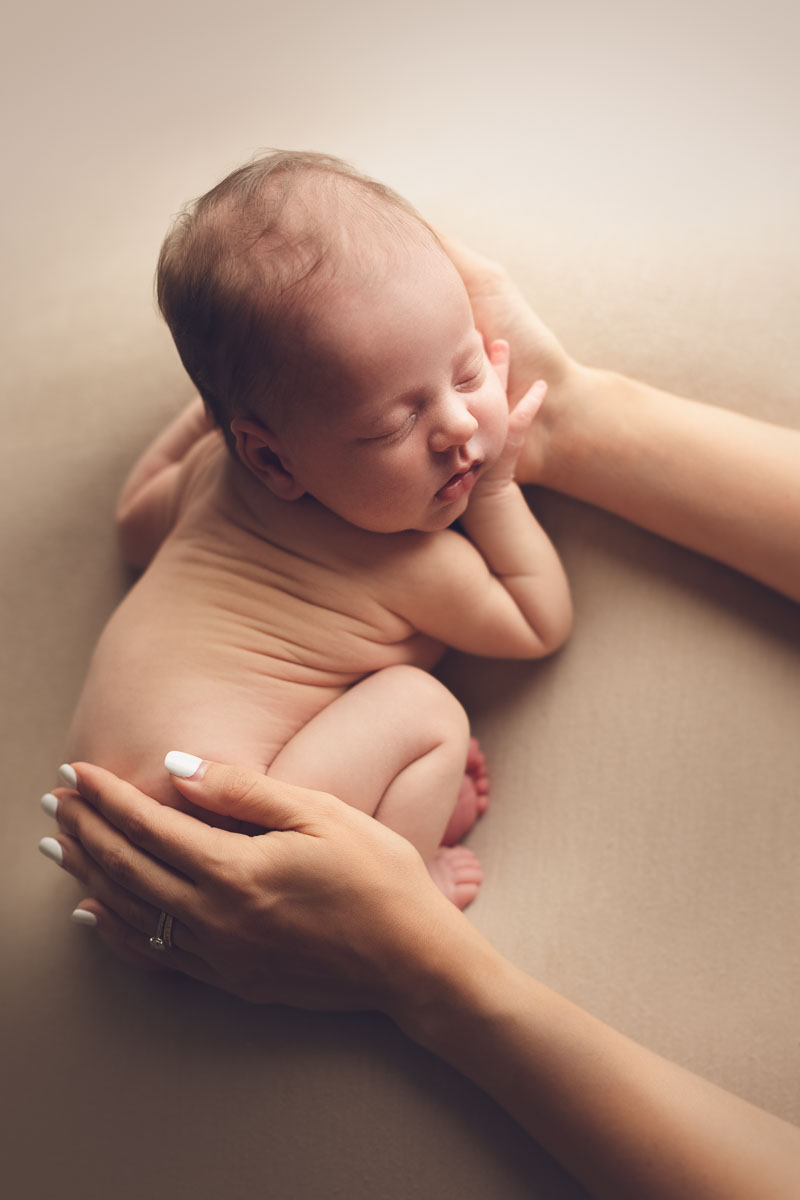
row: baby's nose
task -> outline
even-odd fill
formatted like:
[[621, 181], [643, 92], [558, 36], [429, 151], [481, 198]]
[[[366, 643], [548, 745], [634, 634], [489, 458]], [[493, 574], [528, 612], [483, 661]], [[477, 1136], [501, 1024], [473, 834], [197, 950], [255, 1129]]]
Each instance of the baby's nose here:
[[465, 445], [478, 429], [478, 421], [463, 403], [444, 404], [440, 412], [439, 419], [431, 435], [430, 442], [431, 448], [436, 452], [443, 452], [454, 446]]

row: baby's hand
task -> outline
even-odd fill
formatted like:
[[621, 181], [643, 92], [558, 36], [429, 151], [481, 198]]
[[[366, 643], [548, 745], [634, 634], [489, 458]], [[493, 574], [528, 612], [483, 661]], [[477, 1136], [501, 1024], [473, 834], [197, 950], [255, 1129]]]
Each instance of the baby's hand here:
[[[529, 428], [540, 410], [547, 391], [547, 384], [540, 379], [525, 393], [509, 414], [508, 432], [503, 450], [497, 461], [480, 479], [473, 496], [480, 490], [482, 495], [499, 490], [513, 482], [517, 461], [525, 443]], [[490, 361], [504, 389], [507, 389], [510, 358], [509, 344], [501, 339], [490, 343], [488, 354]]]

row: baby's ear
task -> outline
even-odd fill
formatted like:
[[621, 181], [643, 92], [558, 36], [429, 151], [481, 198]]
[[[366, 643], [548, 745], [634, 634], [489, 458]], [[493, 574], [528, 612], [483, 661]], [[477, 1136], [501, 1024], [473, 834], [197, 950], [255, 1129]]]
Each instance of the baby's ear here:
[[231, 422], [231, 432], [235, 440], [237, 453], [241, 461], [255, 477], [281, 499], [292, 500], [300, 498], [304, 493], [304, 489], [295, 478], [281, 451], [279, 437], [266, 427], [248, 419], [236, 418]]

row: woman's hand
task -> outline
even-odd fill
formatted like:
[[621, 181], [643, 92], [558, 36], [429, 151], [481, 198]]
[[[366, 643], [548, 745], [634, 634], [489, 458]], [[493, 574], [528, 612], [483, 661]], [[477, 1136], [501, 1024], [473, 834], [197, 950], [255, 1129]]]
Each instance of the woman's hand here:
[[[523, 974], [500, 956], [438, 891], [411, 845], [361, 812], [331, 797], [271, 780], [252, 771], [194, 760], [174, 785], [194, 803], [272, 830], [253, 837], [203, 825], [187, 814], [165, 807], [98, 767], [74, 763], [77, 789], [56, 789], [44, 805], [65, 832], [45, 849], [88, 886], [95, 897], [80, 906], [96, 917], [100, 933], [122, 957], [151, 966], [161, 962], [250, 1000], [280, 1002], [308, 1008], [385, 1009], [407, 1033], [484, 1089], [597, 1197], [633, 1196], [680, 1200], [688, 1195], [743, 1200], [756, 1196], [796, 1197], [800, 1149], [798, 1130], [643, 1049]], [[162, 909], [174, 916], [171, 949], [159, 952], [149, 946]]]
[[[197, 772], [190, 778], [173, 777], [174, 786], [192, 803], [271, 830], [253, 837], [207, 826], [182, 812], [163, 806], [106, 770], [84, 763], [74, 764], [77, 788], [55, 790], [62, 866], [87, 886], [89, 896], [79, 907], [95, 917], [100, 935], [126, 961], [149, 968], [169, 967], [250, 1000], [317, 1009], [381, 1009], [399, 1018], [411, 998], [440, 924], [448, 938], [464, 918], [440, 895], [415, 848], [384, 826], [332, 796], [284, 784], [247, 769], [197, 761]], [[155, 950], [149, 945], [162, 909], [174, 917], [171, 950]]]
[[537, 380], [545, 380], [548, 386], [548, 400], [540, 418], [533, 423], [518, 458], [516, 477], [522, 483], [540, 482], [547, 485], [555, 435], [562, 424], [569, 419], [571, 397], [574, 391], [585, 389], [592, 373], [570, 357], [553, 334], [539, 319], [519, 289], [500, 265], [476, 253], [460, 243], [438, 233], [442, 245], [461, 276], [469, 297], [476, 325], [488, 347], [498, 339], [507, 340], [514, 349], [507, 389], [510, 407], [514, 408]]

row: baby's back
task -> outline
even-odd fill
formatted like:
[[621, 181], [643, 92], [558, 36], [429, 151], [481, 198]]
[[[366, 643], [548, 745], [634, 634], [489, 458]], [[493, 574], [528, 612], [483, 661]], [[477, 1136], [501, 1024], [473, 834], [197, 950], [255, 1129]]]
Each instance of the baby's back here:
[[344, 523], [308, 497], [291, 503], [280, 501], [236, 471], [217, 435], [199, 444], [185, 461], [176, 522], [152, 562], [108, 622], [96, 648], [70, 730], [66, 758], [91, 761], [111, 769], [164, 802], [178, 801], [161, 765], [166, 752], [173, 748], [266, 771], [275, 754], [303, 725], [359, 678], [384, 666], [405, 662], [430, 667], [440, 648], [391, 611], [381, 597], [381, 564], [394, 536], [368, 534]]

